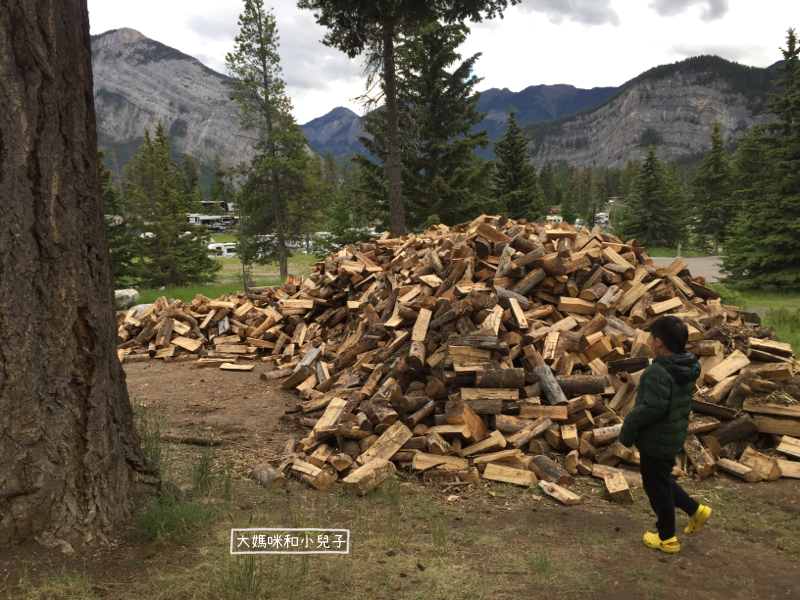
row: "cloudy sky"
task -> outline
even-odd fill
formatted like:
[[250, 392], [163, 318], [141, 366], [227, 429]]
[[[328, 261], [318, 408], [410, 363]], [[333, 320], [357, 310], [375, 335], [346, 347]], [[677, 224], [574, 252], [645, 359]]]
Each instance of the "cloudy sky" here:
[[[781, 59], [779, 48], [784, 46], [787, 28], [800, 29], [800, 3], [796, 0], [584, 0], [525, 0], [507, 10], [504, 19], [471, 25], [472, 35], [462, 47], [462, 56], [482, 52], [475, 71], [484, 78], [478, 89], [505, 88], [516, 92], [531, 85], [566, 83], [584, 88], [619, 85], [651, 67], [701, 54], [715, 54], [747, 65], [765, 67]], [[138, 0], [131, 2], [88, 0], [92, 34], [124, 27], [135, 28], [145, 35], [187, 53], [217, 71], [225, 72], [225, 56], [233, 47], [242, 0]], [[266, 4], [274, 9], [281, 40], [280, 54], [288, 92], [293, 101], [297, 120], [301, 125], [341, 105], [361, 112], [354, 100], [363, 90], [359, 59], [349, 60], [343, 53], [319, 43], [326, 30], [316, 24], [312, 12], [298, 10], [296, 0], [276, 0]]]

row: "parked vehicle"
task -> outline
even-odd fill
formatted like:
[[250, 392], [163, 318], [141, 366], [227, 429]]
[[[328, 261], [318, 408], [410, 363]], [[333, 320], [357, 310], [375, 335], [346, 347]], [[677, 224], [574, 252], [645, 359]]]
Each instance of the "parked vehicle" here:
[[220, 232], [232, 228], [236, 222], [236, 220], [233, 216], [217, 215], [207, 215], [196, 213], [187, 215], [187, 222], [203, 227], [208, 231], [215, 231]]
[[236, 251], [237, 245], [236, 243], [213, 243], [208, 245], [209, 252], [208, 256], [212, 258], [225, 258], [236, 257], [237, 255]]
[[577, 228], [583, 227], [585, 224], [583, 219], [576, 219], [575, 223], [574, 221], [574, 226]]
[[560, 224], [563, 223], [563, 219], [561, 216], [555, 215], [551, 215], [546, 218], [548, 223], [556, 224]]

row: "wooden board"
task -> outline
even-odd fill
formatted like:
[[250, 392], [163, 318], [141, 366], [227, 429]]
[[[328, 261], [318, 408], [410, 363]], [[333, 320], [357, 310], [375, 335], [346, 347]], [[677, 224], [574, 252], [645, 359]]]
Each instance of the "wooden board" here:
[[582, 498], [576, 494], [561, 486], [551, 482], [540, 480], [538, 483], [538, 487], [546, 494], [551, 497], [566, 505], [576, 505], [582, 503]]
[[253, 371], [255, 364], [245, 365], [240, 365], [232, 363], [224, 363], [220, 365], [220, 370], [233, 371], [242, 371], [246, 372]]
[[466, 469], [469, 465], [468, 459], [451, 456], [439, 455], [417, 452], [412, 461], [412, 469], [422, 471], [444, 465], [448, 468], [459, 469]]
[[777, 446], [777, 450], [782, 453], [795, 458], [800, 459], [800, 439], [795, 438], [785, 435]]
[[778, 465], [781, 470], [782, 474], [781, 476], [785, 478], [791, 478], [800, 479], [800, 462], [778, 459]]
[[800, 437], [800, 421], [795, 419], [783, 417], [768, 417], [755, 414], [752, 417], [758, 430], [763, 433], [767, 433], [781, 435], [789, 435], [795, 437]]
[[519, 400], [519, 389], [485, 388], [461, 388], [460, 393], [461, 400], [487, 400], [498, 399], [504, 401], [512, 401]]
[[567, 405], [552, 406], [548, 405], [523, 404], [520, 408], [519, 416], [522, 418], [535, 419], [541, 417], [545, 417], [554, 421], [567, 420], [569, 415]]
[[496, 463], [488, 463], [483, 473], [483, 478], [485, 479], [530, 487], [536, 485], [537, 481], [536, 475], [530, 471], [503, 466]]

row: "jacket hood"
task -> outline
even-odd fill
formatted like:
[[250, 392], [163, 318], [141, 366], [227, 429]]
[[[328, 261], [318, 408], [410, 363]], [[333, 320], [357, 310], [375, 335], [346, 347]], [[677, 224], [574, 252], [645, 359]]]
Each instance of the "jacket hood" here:
[[660, 364], [673, 378], [679, 384], [685, 384], [696, 380], [699, 376], [701, 372], [701, 367], [695, 355], [685, 350], [683, 353], [679, 354], [664, 356], [657, 356], [653, 362]]

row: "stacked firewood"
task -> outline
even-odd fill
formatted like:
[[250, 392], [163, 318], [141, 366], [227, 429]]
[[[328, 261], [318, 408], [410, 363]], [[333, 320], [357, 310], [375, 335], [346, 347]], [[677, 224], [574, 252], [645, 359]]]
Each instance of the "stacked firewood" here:
[[800, 389], [792, 386], [798, 364], [790, 346], [776, 341], [773, 330], [758, 327], [757, 318], [725, 305], [701, 277], [692, 277], [680, 258], [667, 267], [656, 267], [636, 239], [624, 242], [601, 231], [535, 224], [485, 215], [456, 227], [436, 226], [419, 235], [390, 238], [388, 234], [357, 247], [349, 246], [319, 262], [309, 276], [215, 300], [199, 296], [189, 304], [161, 299], [145, 310], [119, 314], [120, 357], [124, 360], [193, 360], [199, 366], [218, 365], [230, 369], [249, 369], [258, 358], [268, 363], [267, 379], [281, 379], [283, 389], [297, 389], [303, 399], [295, 411], [310, 430], [302, 440], [289, 440], [283, 460], [257, 467], [254, 474], [266, 485], [274, 485], [290, 473], [321, 489], [340, 478], [358, 494], [378, 485], [397, 465], [421, 472], [423, 481], [458, 484], [490, 480], [538, 486], [568, 504], [581, 499], [567, 489], [578, 475], [602, 477], [613, 499], [630, 501], [629, 485], [640, 485], [637, 450], [625, 448], [616, 440], [624, 417], [633, 408], [639, 378], [653, 356], [647, 344], [649, 323], [667, 313], [685, 320], [690, 332], [689, 350], [699, 356], [703, 368], [684, 455], [680, 457], [675, 473], [707, 477], [719, 468], [749, 480], [800, 475], [800, 465], [761, 451], [778, 443], [778, 451], [797, 458], [794, 436], [800, 435]]

